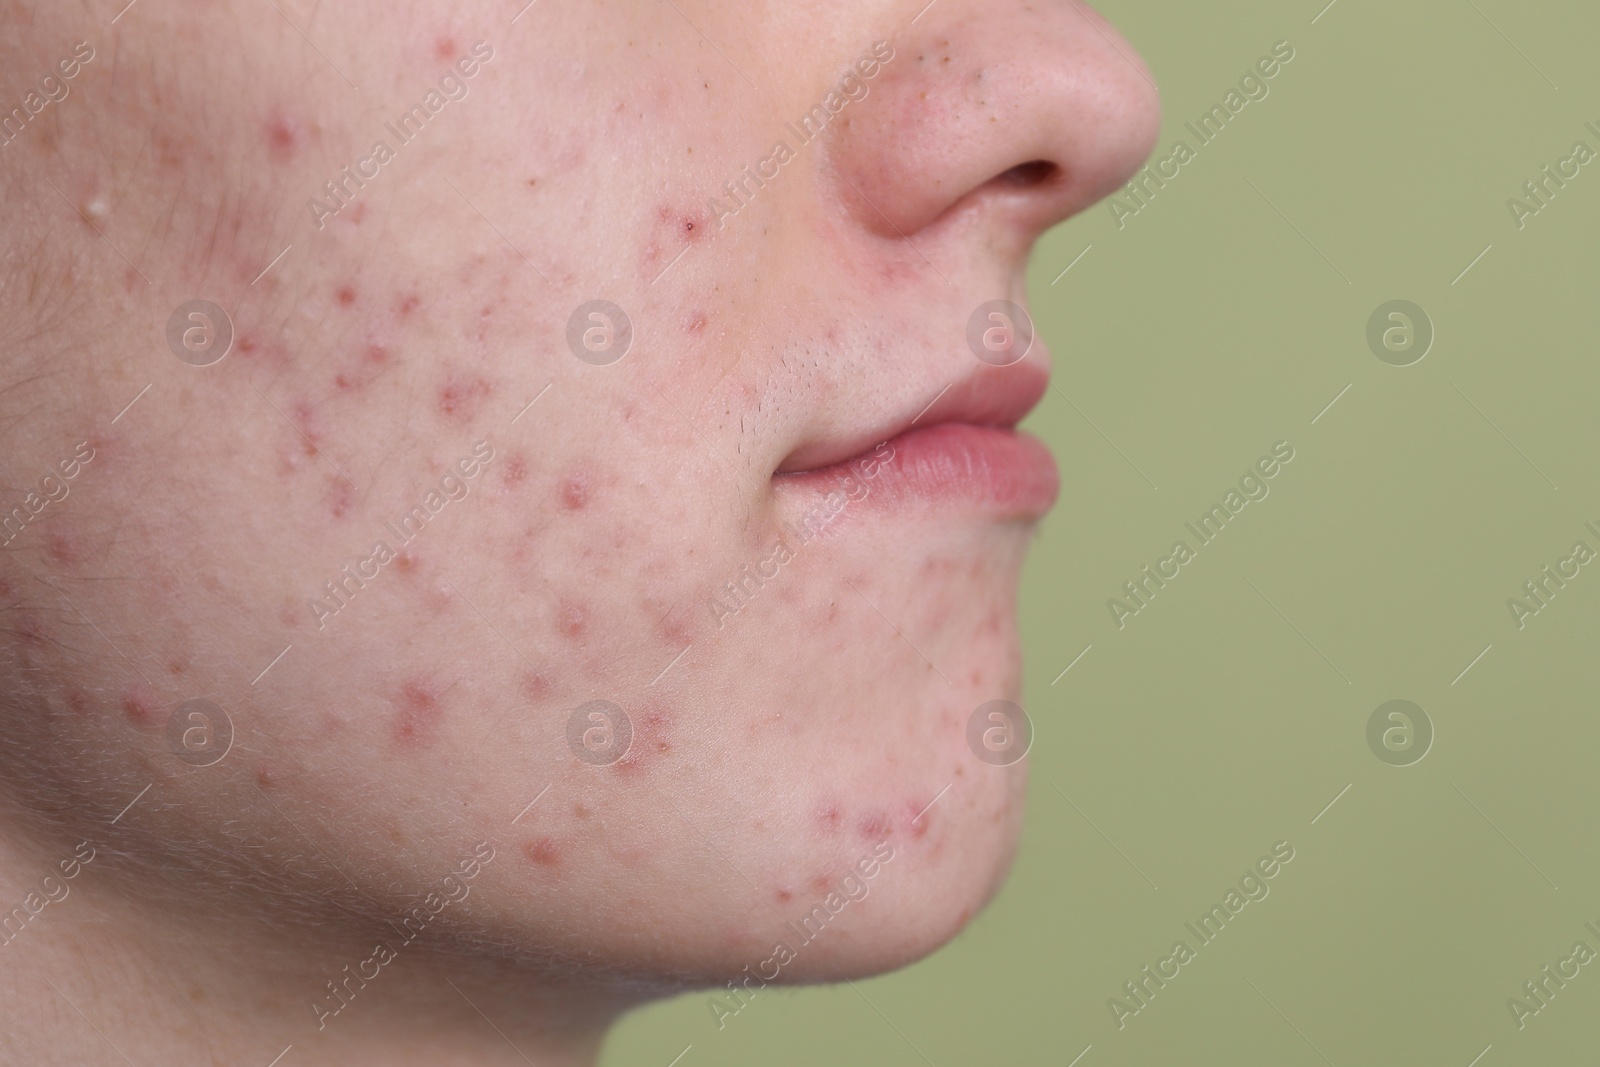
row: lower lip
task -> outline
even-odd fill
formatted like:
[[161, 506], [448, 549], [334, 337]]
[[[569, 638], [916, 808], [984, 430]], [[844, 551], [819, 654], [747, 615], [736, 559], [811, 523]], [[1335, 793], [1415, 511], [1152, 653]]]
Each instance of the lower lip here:
[[777, 476], [776, 482], [825, 494], [837, 491], [856, 501], [864, 486], [872, 506], [920, 504], [946, 507], [962, 505], [996, 518], [1038, 519], [1048, 512], [1058, 498], [1059, 477], [1053, 456], [1038, 438], [1009, 429], [960, 423], [944, 423], [905, 432], [855, 458], [812, 471]]

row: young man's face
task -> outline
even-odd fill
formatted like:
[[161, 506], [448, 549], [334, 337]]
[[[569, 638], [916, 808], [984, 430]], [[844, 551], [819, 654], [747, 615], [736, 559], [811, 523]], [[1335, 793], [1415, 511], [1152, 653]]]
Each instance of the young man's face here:
[[[1056, 471], [1041, 445], [1009, 431], [1046, 390], [1047, 353], [1003, 301], [1024, 304], [1024, 258], [1039, 232], [1123, 183], [1153, 142], [1156, 94], [1132, 48], [1081, 3], [889, 0], [742, 5], [694, 0], [511, 0], [454, 4], [143, 2], [119, 16], [98, 4], [41, 10], [6, 52], [8, 108], [47, 75], [43, 108], [5, 129], [4, 455], [5, 787], [72, 837], [112, 841], [188, 887], [187, 904], [378, 923], [434, 889], [485, 841], [495, 855], [471, 880], [473, 937], [525, 960], [581, 960], [590, 974], [720, 984], [793, 944], [784, 979], [832, 978], [904, 964], [952, 936], [995, 891], [1017, 839], [1024, 766], [979, 758], [992, 700], [1019, 700], [1016, 581], [1030, 535], [1056, 496]], [[829, 934], [801, 948], [790, 926], [833, 895]], [[211, 701], [231, 720], [231, 751], [207, 764], [221, 730], [193, 700]]]

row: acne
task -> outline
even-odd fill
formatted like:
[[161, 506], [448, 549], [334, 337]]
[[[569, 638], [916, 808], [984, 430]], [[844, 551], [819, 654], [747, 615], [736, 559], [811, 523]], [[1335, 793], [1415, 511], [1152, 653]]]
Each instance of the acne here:
[[863, 817], [858, 823], [858, 831], [863, 840], [874, 841], [881, 841], [889, 837], [893, 831], [893, 824], [889, 817], [879, 811]]
[[582, 510], [588, 503], [591, 493], [591, 483], [587, 473], [579, 471], [572, 474], [563, 479], [560, 489], [560, 497], [563, 507], [571, 511]]
[[581, 821], [586, 821], [591, 817], [591, 812], [586, 804], [580, 802], [574, 805], [573, 813], [575, 818]]
[[264, 791], [272, 789], [277, 784], [277, 777], [273, 771], [268, 767], [261, 767], [256, 772], [254, 778], [257, 786]]
[[130, 723], [138, 727], [147, 728], [155, 724], [157, 717], [156, 701], [151, 693], [142, 686], [125, 692], [121, 700], [121, 710]]
[[265, 129], [265, 137], [269, 157], [276, 163], [287, 163], [297, 156], [305, 140], [303, 128], [299, 122], [287, 116], [277, 115], [268, 120]]
[[833, 886], [831, 875], [824, 873], [815, 876], [811, 879], [810, 886], [813, 891], [819, 895], [826, 894], [832, 890]]
[[454, 377], [448, 380], [438, 389], [436, 407], [440, 414], [454, 421], [469, 421], [475, 415], [483, 400], [492, 394], [492, 388], [487, 380], [476, 376], [466, 377]]
[[456, 58], [459, 51], [458, 45], [452, 37], [442, 36], [435, 41], [434, 56], [438, 60], [447, 62]]
[[424, 744], [431, 741], [436, 728], [443, 715], [439, 694], [424, 681], [410, 681], [403, 685], [397, 698], [391, 700], [395, 709], [394, 728], [395, 740], [403, 744]]
[[508, 459], [504, 467], [502, 476], [503, 484], [510, 489], [514, 489], [523, 484], [526, 480], [528, 472], [527, 464], [522, 454], [513, 454]]
[[66, 703], [69, 710], [79, 716], [85, 716], [92, 710], [92, 699], [87, 691], [77, 686], [71, 686], [66, 693]]
[[553, 839], [546, 837], [527, 842], [523, 848], [524, 855], [530, 863], [538, 867], [549, 868], [559, 865], [561, 858], [559, 848]]
[[520, 681], [521, 692], [527, 698], [537, 700], [545, 697], [553, 690], [553, 685], [548, 677], [544, 673], [531, 671], [523, 674]]
[[46, 553], [51, 562], [59, 566], [68, 567], [74, 566], [83, 560], [84, 548], [80, 537], [70, 530], [52, 528], [46, 536]]
[[684, 325], [684, 332], [691, 334], [697, 334], [703, 331], [708, 322], [708, 317], [704, 311], [696, 311], [687, 319]]
[[775, 892], [775, 897], [779, 903], [789, 903], [793, 898], [793, 894], [791, 890], [784, 888], [778, 888]]
[[672, 749], [670, 734], [673, 723], [671, 715], [664, 709], [657, 707], [642, 712], [634, 721], [634, 735], [628, 751], [614, 766], [619, 772], [628, 773], [641, 769], [647, 760], [664, 758]]
[[356, 293], [352, 286], [346, 285], [337, 289], [335, 297], [340, 306], [348, 308], [356, 302]]
[[928, 832], [935, 814], [931, 809], [925, 810], [914, 802], [909, 802], [903, 807], [910, 834], [915, 839], [922, 839]]
[[829, 804], [818, 811], [816, 817], [818, 824], [825, 830], [832, 833], [838, 832], [842, 824], [842, 813], [837, 805]]
[[400, 552], [395, 559], [395, 566], [398, 573], [406, 575], [413, 575], [417, 570], [419, 565], [414, 555], [409, 552]]
[[587, 627], [588, 617], [586, 609], [580, 604], [573, 602], [568, 602], [563, 604], [559, 610], [558, 619], [558, 626], [562, 634], [570, 639], [577, 639], [581, 637]]
[[395, 312], [398, 317], [403, 318], [409, 317], [421, 304], [420, 298], [412, 293], [396, 299]]

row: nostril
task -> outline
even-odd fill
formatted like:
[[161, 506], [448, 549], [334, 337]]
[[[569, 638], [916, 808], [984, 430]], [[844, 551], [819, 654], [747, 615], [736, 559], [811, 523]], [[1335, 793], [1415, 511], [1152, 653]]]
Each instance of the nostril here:
[[1055, 164], [1044, 160], [1035, 160], [1012, 167], [999, 175], [993, 180], [998, 184], [1011, 188], [1024, 189], [1034, 187], [1044, 183], [1054, 177], [1058, 169]]

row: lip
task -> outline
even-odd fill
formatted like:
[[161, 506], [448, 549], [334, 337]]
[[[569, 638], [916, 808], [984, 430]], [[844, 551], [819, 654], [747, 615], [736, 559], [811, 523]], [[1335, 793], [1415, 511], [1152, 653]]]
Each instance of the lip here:
[[993, 374], [966, 380], [959, 395], [954, 387], [897, 433], [875, 437], [851, 454], [802, 471], [779, 470], [772, 480], [781, 493], [796, 492], [820, 501], [842, 493], [840, 512], [864, 508], [874, 511], [915, 505], [968, 509], [992, 518], [1035, 520], [1048, 513], [1059, 495], [1059, 474], [1052, 454], [1038, 438], [1017, 431], [1014, 424], [1033, 406], [1048, 383], [1048, 371], [1005, 375], [1019, 366], [989, 369]]

